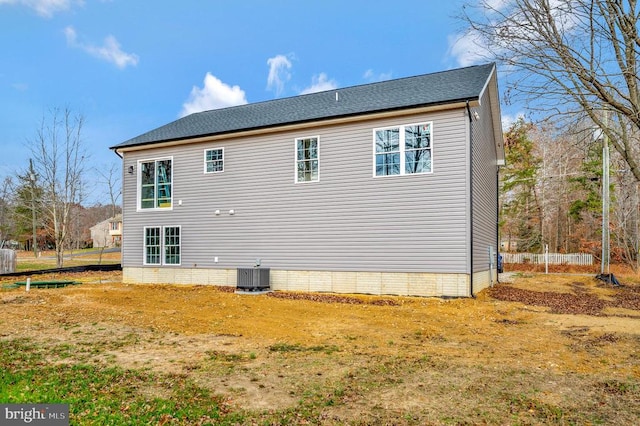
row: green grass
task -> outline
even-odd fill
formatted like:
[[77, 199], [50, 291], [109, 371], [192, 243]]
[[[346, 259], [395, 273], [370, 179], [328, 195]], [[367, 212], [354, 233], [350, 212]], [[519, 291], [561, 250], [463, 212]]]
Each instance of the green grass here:
[[[454, 360], [425, 355], [414, 359], [403, 356], [368, 356], [366, 362], [337, 376], [313, 380], [300, 380], [291, 384], [291, 395], [295, 395], [295, 402], [286, 408], [265, 410], [242, 410], [234, 407], [233, 402], [200, 385], [211, 374], [224, 374], [207, 368], [213, 361], [245, 372], [239, 375], [262, 381], [262, 365], [248, 366], [248, 362], [256, 358], [249, 353], [239, 354], [209, 351], [204, 358], [182, 373], [159, 373], [143, 368], [124, 368], [104, 359], [114, 347], [137, 341], [133, 334], [110, 342], [97, 342], [91, 350], [83, 344], [53, 342], [36, 344], [26, 339], [0, 340], [0, 403], [69, 403], [71, 425], [204, 425], [347, 424], [351, 425], [388, 424], [410, 425], [435, 424], [606, 424], [613, 410], [625, 410], [628, 418], [637, 408], [638, 381], [632, 378], [595, 380], [574, 374], [556, 376], [549, 372], [457, 366]], [[332, 409], [349, 411], [353, 401], [359, 401], [371, 394], [384, 395], [395, 389], [410, 389], [429, 397], [431, 405], [422, 408], [434, 411], [431, 418], [419, 407], [409, 407], [403, 410], [387, 411], [385, 398], [358, 414], [358, 420], [334, 421], [325, 413]], [[304, 362], [311, 353], [327, 362], [338, 349], [331, 346], [307, 346], [281, 343], [268, 347], [270, 353], [281, 362], [283, 352], [292, 365]], [[577, 396], [567, 395], [568, 401], [549, 401], [543, 388], [556, 381], [563, 382], [561, 389], [571, 389]], [[336, 359], [350, 364], [342, 350]], [[597, 395], [584, 402], [578, 395]]]
[[[77, 425], [154, 425], [160, 424], [185, 425], [294, 424], [317, 424], [322, 407], [331, 406], [344, 393], [340, 385], [335, 389], [318, 388], [304, 390], [296, 406], [288, 409], [251, 412], [240, 410], [233, 411], [226, 403], [226, 399], [196, 384], [185, 374], [161, 374], [142, 369], [125, 369], [111, 365], [93, 365], [81, 348], [66, 343], [49, 346], [37, 345], [25, 339], [0, 340], [0, 403], [59, 403], [70, 404], [70, 424]], [[255, 358], [251, 356], [223, 355], [213, 352], [208, 354], [212, 359], [232, 363]], [[98, 345], [97, 355], [106, 353], [108, 347]]]
[[[55, 257], [48, 257], [34, 258], [21, 258], [17, 263], [16, 272], [22, 272], [48, 269], [57, 267]], [[81, 257], [65, 258], [63, 267], [69, 267], [80, 266], [98, 263], [99, 256], [99, 252], [91, 252], [92, 254], [85, 257]], [[115, 264], [120, 263], [120, 259], [113, 259], [103, 258], [101, 262], [103, 264]], [[80, 253], [74, 251], [74, 255]]]
[[340, 350], [337, 346], [333, 345], [304, 346], [299, 344], [277, 343], [278, 344], [271, 345], [268, 349], [272, 352], [280, 352], [284, 353], [289, 352], [322, 352], [326, 354], [331, 354]]
[[[209, 391], [196, 385], [183, 375], [156, 375], [146, 371], [80, 364], [53, 364], [46, 360], [54, 355], [24, 340], [0, 341], [0, 364], [4, 373], [0, 376], [0, 401], [4, 403], [69, 403], [72, 424], [97, 424], [138, 425], [168, 422], [175, 424], [232, 424], [242, 420], [239, 416], [225, 413], [223, 400]], [[69, 356], [64, 349], [60, 358], [64, 359]]]

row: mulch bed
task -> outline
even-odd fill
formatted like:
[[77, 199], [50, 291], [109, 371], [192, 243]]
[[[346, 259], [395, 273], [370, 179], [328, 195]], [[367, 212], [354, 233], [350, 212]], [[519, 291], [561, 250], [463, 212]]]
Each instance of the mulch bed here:
[[278, 298], [294, 300], [307, 300], [316, 302], [329, 303], [360, 304], [366, 304], [382, 306], [397, 306], [401, 304], [397, 300], [389, 299], [375, 299], [367, 300], [354, 297], [336, 295], [332, 294], [304, 293], [280, 292], [268, 293], [268, 296]]
[[529, 305], [549, 307], [551, 313], [566, 314], [580, 314], [598, 316], [604, 316], [603, 310], [608, 307], [622, 308], [636, 310], [640, 310], [640, 287], [615, 287], [615, 294], [612, 300], [604, 300], [593, 294], [588, 292], [583, 283], [574, 283], [573, 288], [574, 293], [543, 292], [518, 288], [504, 284], [488, 289], [488, 295], [495, 299], [504, 301], [519, 302]]

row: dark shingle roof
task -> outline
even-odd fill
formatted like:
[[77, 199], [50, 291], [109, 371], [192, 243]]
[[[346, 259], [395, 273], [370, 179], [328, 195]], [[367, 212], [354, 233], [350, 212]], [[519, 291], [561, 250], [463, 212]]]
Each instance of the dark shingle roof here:
[[[368, 84], [232, 107], [195, 113], [187, 116], [114, 146], [110, 149], [117, 149], [161, 142], [265, 128], [288, 124], [301, 123], [362, 114], [443, 104], [478, 99], [494, 68], [494, 64], [485, 64], [435, 73]], [[336, 102], [336, 91], [339, 97]]]

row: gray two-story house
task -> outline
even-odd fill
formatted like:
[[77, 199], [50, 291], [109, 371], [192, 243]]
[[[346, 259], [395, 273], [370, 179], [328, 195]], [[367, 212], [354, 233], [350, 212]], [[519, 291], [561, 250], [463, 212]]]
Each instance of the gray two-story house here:
[[205, 284], [236, 286], [237, 268], [268, 267], [273, 290], [434, 296], [471, 296], [496, 280], [496, 254], [498, 247], [498, 167], [505, 161], [495, 64], [487, 64], [192, 114], [112, 147], [123, 159], [123, 219], [125, 239], [122, 246], [124, 282]]

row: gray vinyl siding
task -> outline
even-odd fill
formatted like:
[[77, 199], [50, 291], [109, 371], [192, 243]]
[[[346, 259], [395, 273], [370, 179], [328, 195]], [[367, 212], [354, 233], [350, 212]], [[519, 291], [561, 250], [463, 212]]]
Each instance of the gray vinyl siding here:
[[[252, 266], [260, 258], [262, 266], [286, 270], [304, 270], [468, 273], [468, 156], [467, 115], [463, 109], [292, 131], [162, 148], [152, 148], [124, 153], [124, 171], [141, 160], [173, 156], [173, 209], [160, 211], [136, 211], [136, 174], [124, 173], [123, 185], [124, 213], [123, 267], [143, 266], [143, 230], [145, 226], [181, 226], [181, 268], [231, 268]], [[433, 172], [429, 174], [382, 177], [373, 177], [373, 128], [418, 123], [433, 121]], [[295, 183], [295, 138], [319, 136], [319, 182]], [[203, 153], [206, 149], [224, 147], [224, 173], [203, 174]]]
[[[485, 271], [489, 269], [490, 262], [489, 255], [489, 247], [493, 247], [495, 254], [497, 250], [497, 183], [497, 168], [495, 138], [490, 118], [491, 114], [490, 103], [487, 90], [481, 101], [481, 106], [476, 109], [481, 119], [472, 122], [472, 167], [473, 221], [472, 225], [473, 241], [473, 272]], [[494, 266], [496, 260], [494, 255]]]

